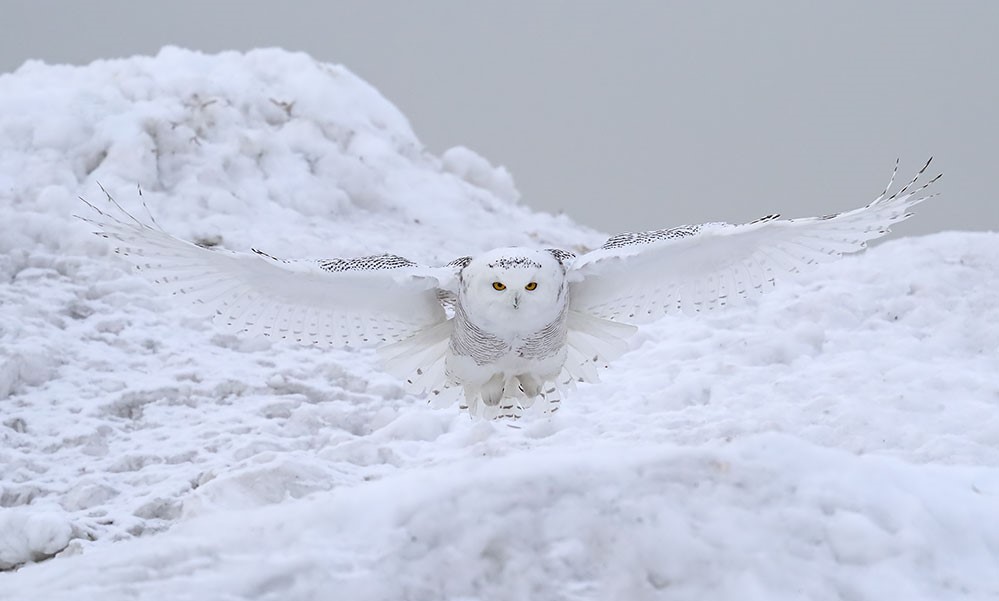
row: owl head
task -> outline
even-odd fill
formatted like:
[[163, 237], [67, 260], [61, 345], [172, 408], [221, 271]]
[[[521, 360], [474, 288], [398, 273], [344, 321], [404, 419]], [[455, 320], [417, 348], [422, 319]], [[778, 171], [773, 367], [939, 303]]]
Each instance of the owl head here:
[[521, 248], [504, 248], [494, 250], [472, 259], [462, 270], [459, 299], [465, 312], [473, 322], [491, 332], [533, 333], [549, 324], [560, 315], [566, 301], [565, 269], [549, 251]]

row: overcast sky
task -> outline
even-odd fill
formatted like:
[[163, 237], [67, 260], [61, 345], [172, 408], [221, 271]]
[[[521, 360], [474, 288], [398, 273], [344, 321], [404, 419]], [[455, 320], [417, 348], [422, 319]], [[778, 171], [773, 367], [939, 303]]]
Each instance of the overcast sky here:
[[4, 0], [0, 41], [0, 72], [13, 71], [27, 59], [83, 64], [95, 59], [156, 53], [164, 44], [208, 51], [274, 46], [307, 52], [320, 60], [342, 64], [371, 83], [405, 112], [423, 142], [435, 152], [463, 144], [512, 171], [528, 206], [564, 213], [604, 231], [645, 229], [712, 220], [746, 221], [770, 212], [806, 216], [862, 206], [883, 189], [896, 157], [902, 158], [902, 176], [909, 176], [930, 154], [946, 177], [934, 186], [943, 194], [896, 231], [917, 234], [947, 229], [999, 229], [999, 186], [993, 182], [999, 163], [999, 7], [998, 1], [595, 2], [582, 0], [537, 2], [403, 1], [288, 2], [172, 0], [168, 2]]

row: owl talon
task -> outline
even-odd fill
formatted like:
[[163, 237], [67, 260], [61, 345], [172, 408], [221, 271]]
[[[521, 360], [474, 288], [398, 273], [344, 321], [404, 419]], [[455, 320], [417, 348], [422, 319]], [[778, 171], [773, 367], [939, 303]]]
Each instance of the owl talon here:
[[531, 398], [537, 397], [541, 393], [542, 385], [537, 379], [527, 374], [524, 374], [517, 377], [520, 383], [519, 387], [520, 389], [526, 397]]
[[498, 405], [503, 397], [505, 389], [505, 379], [502, 374], [496, 374], [482, 386], [481, 395], [484, 403], [490, 407]]

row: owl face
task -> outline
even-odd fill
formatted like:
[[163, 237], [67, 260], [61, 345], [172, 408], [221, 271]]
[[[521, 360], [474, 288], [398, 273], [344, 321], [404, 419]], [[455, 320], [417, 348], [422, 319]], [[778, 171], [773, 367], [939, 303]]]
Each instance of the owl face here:
[[475, 323], [493, 333], [507, 332], [529, 334], [541, 329], [558, 317], [566, 301], [565, 273], [562, 266], [549, 252], [520, 248], [496, 249], [474, 259], [462, 270], [462, 285], [459, 298], [466, 313]]

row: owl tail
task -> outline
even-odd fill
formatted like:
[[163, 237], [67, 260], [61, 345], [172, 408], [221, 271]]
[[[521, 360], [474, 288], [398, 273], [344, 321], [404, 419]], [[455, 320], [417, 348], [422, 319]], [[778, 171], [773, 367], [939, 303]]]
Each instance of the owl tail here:
[[576, 311], [570, 310], [567, 319], [567, 358], [563, 369], [558, 379], [558, 384], [562, 387], [572, 387], [579, 381], [591, 383], [600, 381], [596, 367], [605, 367], [612, 361], [628, 350], [628, 338], [638, 330], [635, 326], [607, 320]]
[[426, 394], [434, 406], [451, 405], [461, 394], [461, 387], [449, 382], [445, 370], [445, 360], [453, 325], [453, 320], [448, 320], [423, 330], [404, 340], [379, 348], [378, 353], [385, 369], [389, 373], [405, 381], [407, 391], [416, 394]]

